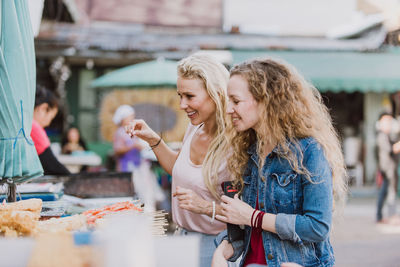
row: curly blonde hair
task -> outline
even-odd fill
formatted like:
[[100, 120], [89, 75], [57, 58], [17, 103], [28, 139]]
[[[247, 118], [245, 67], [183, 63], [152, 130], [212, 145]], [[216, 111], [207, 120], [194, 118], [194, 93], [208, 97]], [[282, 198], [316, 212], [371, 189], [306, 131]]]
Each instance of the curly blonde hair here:
[[178, 76], [187, 79], [201, 79], [208, 94], [215, 104], [216, 106], [216, 122], [217, 128], [214, 137], [209, 146], [202, 167], [202, 172], [204, 180], [206, 186], [213, 196], [214, 198], [219, 199], [220, 197], [218, 193], [218, 174], [222, 167], [226, 166], [226, 160], [223, 154], [224, 153], [222, 147], [227, 147], [226, 143], [227, 141], [224, 134], [228, 121], [226, 113], [227, 103], [228, 99], [227, 94], [227, 85], [229, 78], [229, 72], [226, 67], [211, 56], [201, 53], [196, 53], [181, 60], [178, 65]]
[[299, 148], [298, 140], [307, 137], [313, 137], [321, 146], [332, 170], [333, 184], [333, 194], [336, 202], [344, 200], [344, 195], [347, 189], [345, 165], [340, 142], [336, 131], [333, 126], [327, 107], [323, 103], [320, 93], [309, 83], [290, 65], [280, 60], [272, 59], [258, 59], [234, 66], [230, 72], [231, 77], [238, 75], [246, 80], [251, 94], [258, 103], [262, 103], [261, 118], [257, 133], [252, 128], [242, 132], [238, 132], [232, 127], [227, 128], [227, 133], [233, 156], [228, 159], [228, 167], [234, 177], [236, 186], [243, 188], [243, 176], [249, 157], [247, 151], [250, 145], [257, 143], [257, 153], [259, 157], [259, 166], [261, 171], [264, 161], [264, 148], [266, 144], [279, 146], [278, 154], [287, 160], [296, 172], [303, 174], [310, 180], [310, 173], [302, 164], [302, 153], [298, 159], [289, 143], [294, 144], [295, 148]]

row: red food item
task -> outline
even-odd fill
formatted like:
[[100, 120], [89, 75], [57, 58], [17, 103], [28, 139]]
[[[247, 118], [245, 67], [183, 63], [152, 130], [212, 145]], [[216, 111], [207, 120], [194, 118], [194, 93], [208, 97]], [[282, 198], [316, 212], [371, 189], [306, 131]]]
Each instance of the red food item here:
[[82, 213], [82, 214], [86, 216], [88, 225], [89, 224], [93, 224], [97, 221], [96, 220], [114, 212], [116, 212], [128, 210], [134, 210], [140, 212], [144, 210], [134, 205], [134, 204], [129, 201], [125, 201], [127, 202], [120, 202], [110, 205], [105, 206], [101, 208], [96, 209], [88, 210]]

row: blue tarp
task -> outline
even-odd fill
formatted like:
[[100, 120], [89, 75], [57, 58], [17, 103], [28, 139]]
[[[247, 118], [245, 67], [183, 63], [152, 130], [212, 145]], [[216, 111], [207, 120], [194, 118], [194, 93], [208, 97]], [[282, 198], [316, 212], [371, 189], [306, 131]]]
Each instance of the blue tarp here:
[[30, 135], [31, 131], [33, 113], [35, 96], [36, 80], [35, 54], [34, 51], [34, 39], [29, 14], [27, 1], [23, 0], [2, 0], [0, 3], [0, 19], [1, 23], [0, 34], [0, 147], [0, 183], [7, 181], [18, 183], [43, 175], [43, 170], [38, 157]]

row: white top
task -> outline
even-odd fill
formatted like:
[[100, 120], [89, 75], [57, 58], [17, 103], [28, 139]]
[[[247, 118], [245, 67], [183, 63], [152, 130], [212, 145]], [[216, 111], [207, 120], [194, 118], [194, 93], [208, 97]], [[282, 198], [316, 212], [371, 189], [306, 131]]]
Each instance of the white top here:
[[[202, 165], [195, 165], [190, 159], [190, 147], [193, 136], [202, 124], [195, 126], [190, 123], [184, 137], [181, 150], [172, 170], [172, 195], [176, 190], [176, 186], [193, 190], [197, 194], [204, 199], [208, 201], [214, 201], [218, 204], [218, 200], [214, 198], [205, 185], [202, 173]], [[194, 231], [209, 234], [217, 234], [226, 228], [226, 224], [217, 220], [211, 221], [211, 217], [203, 214], [199, 214], [183, 209], [179, 208], [179, 201], [174, 197], [172, 197], [172, 209], [173, 221], [179, 226], [184, 228], [189, 231]], [[224, 164], [218, 173], [219, 179], [219, 184], [230, 179], [226, 166], [226, 164]], [[222, 187], [218, 187], [218, 192], [222, 195]]]

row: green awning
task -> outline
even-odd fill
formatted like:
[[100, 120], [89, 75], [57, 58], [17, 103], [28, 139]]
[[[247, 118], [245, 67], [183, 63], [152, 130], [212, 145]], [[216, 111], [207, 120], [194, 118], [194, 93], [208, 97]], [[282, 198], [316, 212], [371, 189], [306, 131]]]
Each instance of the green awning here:
[[310, 81], [322, 92], [330, 91], [335, 92], [343, 91], [348, 92], [360, 91], [363, 92], [393, 92], [400, 91], [400, 51], [394, 50], [383, 52], [366, 53], [358, 52], [333, 52], [291, 51], [243, 51], [233, 50], [232, 52], [234, 63], [235, 64], [254, 58], [267, 57], [265, 56], [280, 58], [291, 64]]
[[132, 65], [111, 72], [96, 79], [91, 83], [91, 87], [100, 87], [104, 88], [109, 87], [143, 87], [166, 86], [176, 86], [177, 74], [177, 62], [168, 60], [162, 60], [156, 60]]

